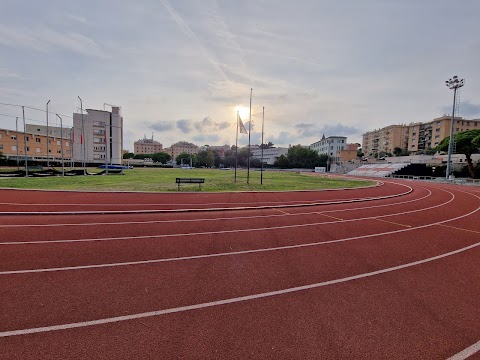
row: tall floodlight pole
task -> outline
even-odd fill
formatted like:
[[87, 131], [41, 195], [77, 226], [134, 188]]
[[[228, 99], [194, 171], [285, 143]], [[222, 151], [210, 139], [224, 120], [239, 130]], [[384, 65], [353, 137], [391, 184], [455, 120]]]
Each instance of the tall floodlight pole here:
[[454, 90], [454, 94], [452, 112], [452, 113], [449, 144], [448, 151], [447, 169], [446, 174], [446, 180], [448, 181], [451, 174], [452, 170], [451, 158], [453, 150], [454, 123], [455, 115], [455, 111], [456, 99], [457, 91], [459, 88], [464, 86], [464, 79], [459, 79], [458, 76], [453, 76], [455, 77], [449, 79], [449, 80], [445, 81], [446, 86], [453, 90]]
[[18, 117], [16, 117], [16, 152], [17, 166], [17, 170], [18, 172], [20, 168], [19, 161], [19, 144], [18, 123]]
[[22, 112], [24, 131], [24, 159], [25, 165], [26, 177], [28, 177], [28, 169], [27, 150], [27, 143], [26, 132], [25, 113], [24, 106], [22, 106]]
[[61, 133], [61, 153], [62, 171], [62, 175], [63, 177], [65, 172], [64, 167], [64, 149], [63, 145], [64, 141], [63, 136], [63, 121], [61, 117], [57, 113], [56, 116], [60, 119]]
[[251, 138], [251, 126], [252, 102], [252, 98], [253, 88], [251, 88], [250, 101], [250, 106], [249, 125], [249, 129], [248, 134], [249, 138], [248, 149], [247, 168], [247, 184], [249, 184], [250, 170], [250, 158]]
[[46, 127], [46, 132], [47, 138], [46, 136], [47, 145], [46, 143], [47, 153], [47, 170], [49, 167], [49, 106], [50, 100], [48, 100], [48, 101], [46, 104]]
[[81, 97], [79, 95], [78, 97], [80, 101], [81, 109], [82, 122], [81, 131], [81, 140], [82, 138], [81, 144], [82, 160], [82, 166], [84, 171], [84, 175], [86, 175], [86, 168], [85, 150], [85, 146], [84, 141], [85, 143], [84, 124], [83, 104]]
[[261, 185], [263, 185], [263, 161], [264, 143], [264, 121], [265, 107], [263, 107], [262, 120], [262, 129], [261, 152]]

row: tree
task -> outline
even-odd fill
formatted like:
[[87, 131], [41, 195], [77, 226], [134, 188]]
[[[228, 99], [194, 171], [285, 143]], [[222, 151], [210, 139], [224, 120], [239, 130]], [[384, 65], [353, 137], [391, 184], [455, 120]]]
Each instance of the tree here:
[[169, 161], [171, 160], [171, 155], [167, 153], [163, 152], [159, 152], [157, 153], [151, 154], [150, 159], [151, 157], [154, 162], [159, 162], [163, 164], [165, 164]]
[[129, 153], [124, 153], [123, 155], [123, 159], [130, 159], [134, 157], [134, 153], [133, 153], [127, 152]]
[[313, 168], [321, 163], [324, 159], [320, 158], [319, 154], [315, 151], [304, 147], [300, 145], [296, 145], [289, 148], [286, 156], [282, 155], [278, 158], [274, 165], [283, 168]]
[[[467, 162], [469, 172], [471, 177], [474, 178], [475, 176], [475, 169], [472, 162], [471, 155], [479, 152], [480, 130], [470, 130], [455, 134], [454, 139], [456, 146], [456, 152], [465, 155]], [[437, 151], [448, 151], [450, 137], [446, 137], [448, 138], [444, 138], [436, 148]]]
[[360, 158], [364, 156], [364, 153], [361, 148], [357, 150], [357, 157]]
[[[177, 165], [184, 164], [190, 164], [190, 161], [191, 155], [188, 153], [183, 152], [177, 156], [175, 160], [176, 160]], [[193, 164], [193, 156], [192, 158], [192, 166]], [[182, 161], [183, 159], [183, 163]]]
[[261, 144], [260, 147], [261, 148], [265, 149], [274, 147], [274, 143], [273, 143], [269, 141], [269, 142], [265, 144]]

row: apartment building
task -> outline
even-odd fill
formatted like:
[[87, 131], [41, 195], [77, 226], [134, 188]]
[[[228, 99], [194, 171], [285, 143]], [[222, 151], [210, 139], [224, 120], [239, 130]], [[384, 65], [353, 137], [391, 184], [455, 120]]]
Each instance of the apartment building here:
[[379, 152], [393, 153], [394, 149], [397, 147], [404, 149], [408, 149], [409, 130], [409, 126], [405, 125], [391, 125], [386, 127], [368, 132], [362, 135], [362, 150], [367, 157]]
[[[414, 153], [420, 151], [430, 148], [434, 148], [445, 138], [450, 136], [451, 122], [451, 116], [446, 115], [425, 123], [413, 123], [409, 125], [408, 150]], [[468, 120], [461, 117], [455, 117], [454, 122], [454, 134], [460, 132], [476, 129], [480, 129], [480, 120]]]
[[269, 148], [263, 149], [263, 158], [262, 155], [262, 149], [259, 149], [251, 150], [252, 159], [257, 159], [263, 162], [264, 164], [273, 165], [278, 158], [282, 155], [287, 155], [288, 151], [288, 148], [279, 147], [275, 147], [273, 148]]
[[123, 118], [120, 113], [120, 107], [113, 106], [111, 112], [102, 110], [87, 109], [85, 114], [73, 113], [73, 134], [74, 144], [73, 149], [74, 161], [82, 162], [84, 158], [86, 163], [97, 163], [122, 164], [123, 134]]
[[[5, 129], [0, 129], [0, 150], [7, 159], [16, 161], [18, 153], [18, 159], [22, 161], [26, 158], [29, 160], [42, 161], [47, 161], [47, 139], [46, 135], [40, 135], [33, 132], [25, 132]], [[63, 156], [65, 161], [71, 159], [73, 147], [70, 138], [68, 138], [64, 135], [63, 139], [55, 136], [50, 136], [48, 139], [49, 142], [48, 151], [50, 161], [59, 161], [62, 157], [62, 141], [63, 143]]]
[[178, 143], [172, 144], [170, 148], [165, 148], [164, 151], [170, 154], [174, 160], [175, 160], [177, 156], [183, 153], [191, 154], [195, 154], [198, 153], [198, 146], [192, 143], [191, 143], [184, 141], [179, 141]]
[[135, 142], [134, 143], [134, 154], [155, 154], [153, 153], [163, 152], [163, 146], [160, 142], [156, 141], [153, 140], [153, 135], [151, 139], [147, 139], [146, 137]]
[[324, 134], [321, 140], [310, 145], [309, 148], [312, 150], [316, 151], [321, 155], [329, 155], [331, 162], [340, 162], [340, 151], [345, 150], [347, 145], [347, 138], [340, 136], [330, 136], [326, 138]]
[[[55, 126], [49, 126], [48, 129], [48, 136], [50, 137], [59, 138], [62, 136], [64, 138], [71, 139], [72, 129], [71, 127], [63, 127], [63, 128]], [[43, 135], [47, 136], [47, 126], [43, 125], [31, 124], [26, 124], [26, 131], [33, 134], [39, 135]]]

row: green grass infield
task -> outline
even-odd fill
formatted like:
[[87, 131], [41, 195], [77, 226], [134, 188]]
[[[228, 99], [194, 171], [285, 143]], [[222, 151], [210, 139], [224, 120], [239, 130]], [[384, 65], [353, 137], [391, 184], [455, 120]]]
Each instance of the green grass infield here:
[[[346, 179], [327, 176], [318, 176], [318, 174], [281, 171], [263, 171], [263, 185], [260, 184], [260, 171], [250, 169], [250, 179], [247, 185], [247, 170], [237, 170], [237, 182], [234, 181], [234, 170], [204, 169], [137, 168], [136, 168], [129, 170], [124, 170], [124, 175], [74, 176], [60, 177], [62, 176], [19, 178], [0, 178], [0, 187], [7, 188], [58, 190], [111, 191], [179, 191], [176, 182], [176, 178], [205, 178], [205, 183], [201, 184], [201, 191], [198, 184], [180, 184], [180, 191], [200, 191], [204, 192], [225, 191], [275, 191], [332, 189], [361, 187], [374, 185], [374, 182], [365, 180]], [[88, 169], [90, 173], [99, 172], [101, 169]]]

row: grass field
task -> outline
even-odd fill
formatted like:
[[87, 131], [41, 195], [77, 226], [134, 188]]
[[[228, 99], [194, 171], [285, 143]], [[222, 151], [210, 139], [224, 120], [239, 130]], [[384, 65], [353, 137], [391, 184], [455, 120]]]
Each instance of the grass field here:
[[[247, 170], [237, 170], [237, 183], [234, 182], [234, 170], [202, 169], [173, 169], [155, 168], [151, 169], [137, 168], [130, 170], [125, 170], [125, 175], [91, 176], [80, 176], [33, 178], [0, 178], [0, 187], [9, 188], [52, 189], [75, 190], [93, 190], [104, 191], [108, 190], [129, 191], [177, 191], [177, 185], [174, 180], [178, 177], [205, 178], [205, 182], [202, 186], [202, 191], [243, 191], [264, 190], [268, 191], [279, 190], [305, 190], [346, 188], [373, 185], [371, 181], [344, 180], [320, 176], [313, 176], [309, 173], [302, 174], [298, 173], [274, 171], [265, 171], [263, 175], [263, 185], [260, 185], [260, 171], [250, 171], [250, 184], [246, 184]], [[182, 184], [179, 191], [199, 191], [198, 184]], [[100, 169], [89, 169], [88, 172], [98, 172]]]

